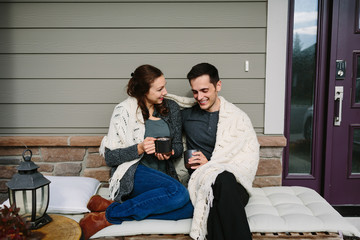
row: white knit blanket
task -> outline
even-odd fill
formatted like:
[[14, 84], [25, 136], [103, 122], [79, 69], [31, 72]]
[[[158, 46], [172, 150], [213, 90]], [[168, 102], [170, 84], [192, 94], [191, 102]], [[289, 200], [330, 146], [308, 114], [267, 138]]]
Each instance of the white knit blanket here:
[[[192, 238], [201, 240], [206, 238], [207, 230], [207, 220], [210, 208], [212, 206], [213, 196], [212, 187], [217, 177], [221, 172], [226, 171], [233, 173], [237, 181], [245, 187], [250, 195], [252, 191], [252, 184], [257, 170], [259, 159], [259, 150], [260, 146], [258, 142], [256, 134], [249, 118], [244, 112], [231, 103], [227, 102], [223, 97], [219, 97], [221, 102], [220, 106], [218, 127], [217, 131], [215, 148], [210, 161], [196, 170], [191, 176], [188, 186], [191, 200], [194, 206], [194, 213], [190, 235]], [[181, 97], [171, 95], [167, 97], [174, 100], [181, 106], [185, 106], [191, 104], [191, 100]]]
[[[128, 97], [127, 99], [117, 105], [114, 109], [110, 122], [108, 133], [102, 140], [99, 152], [104, 157], [105, 147], [111, 150], [128, 147], [142, 142], [144, 139], [145, 129], [144, 120], [140, 108], [138, 108], [137, 101], [134, 97]], [[141, 159], [142, 155], [140, 155], [139, 158], [121, 164], [117, 168], [109, 182], [110, 198], [114, 200], [116, 191], [120, 188], [120, 181], [126, 172], [130, 167]]]
[[[218, 127], [215, 148], [210, 162], [197, 169], [191, 176], [188, 186], [191, 200], [195, 208], [190, 235], [192, 238], [201, 240], [205, 239], [207, 232], [207, 220], [210, 208], [212, 204], [213, 196], [211, 185], [215, 182], [216, 178], [221, 172], [226, 171], [233, 173], [237, 181], [245, 187], [251, 195], [252, 183], [255, 177], [259, 159], [259, 145], [256, 134], [248, 117], [244, 112], [231, 103], [227, 102], [223, 97], [219, 97], [221, 102], [220, 106]], [[141, 112], [137, 107], [137, 103], [136, 99], [130, 97], [115, 107], [110, 123], [108, 135], [103, 138], [100, 149], [100, 153], [104, 155], [105, 147], [111, 150], [118, 148], [124, 148], [142, 142], [144, 138], [145, 129], [144, 122]], [[109, 189], [111, 194], [111, 198], [114, 199], [114, 195], [119, 186], [121, 179], [130, 166], [140, 160], [141, 156], [137, 159], [119, 165], [110, 181]], [[182, 107], [190, 107], [194, 105], [194, 99], [168, 94], [166, 97], [175, 101]]]

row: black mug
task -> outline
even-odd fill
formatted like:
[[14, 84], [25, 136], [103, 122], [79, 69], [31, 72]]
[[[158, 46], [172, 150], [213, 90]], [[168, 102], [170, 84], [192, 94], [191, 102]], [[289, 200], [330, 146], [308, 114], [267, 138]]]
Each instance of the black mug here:
[[190, 150], [186, 150], [184, 153], [184, 162], [185, 166], [187, 169], [191, 169], [191, 166], [196, 165], [194, 164], [192, 165], [188, 163], [189, 159], [194, 156], [192, 154], [196, 152], [198, 152], [201, 150], [193, 149], [188, 149]]
[[155, 140], [155, 152], [158, 153], [167, 154], [171, 154], [172, 150], [172, 139], [169, 137], [160, 137]]

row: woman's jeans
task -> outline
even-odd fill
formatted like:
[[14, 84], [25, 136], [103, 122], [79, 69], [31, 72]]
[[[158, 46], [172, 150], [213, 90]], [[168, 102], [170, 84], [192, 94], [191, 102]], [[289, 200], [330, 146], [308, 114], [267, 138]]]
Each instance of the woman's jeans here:
[[164, 173], [139, 164], [136, 170], [134, 180], [134, 188], [130, 195], [130, 198], [122, 203], [116, 202], [112, 203], [106, 210], [106, 217], [109, 222], [113, 224], [120, 224], [124, 221], [137, 220], [141, 220], [146, 218], [151, 219], [177, 220], [181, 219], [192, 218], [193, 214], [193, 207], [190, 200], [188, 190], [178, 181]]

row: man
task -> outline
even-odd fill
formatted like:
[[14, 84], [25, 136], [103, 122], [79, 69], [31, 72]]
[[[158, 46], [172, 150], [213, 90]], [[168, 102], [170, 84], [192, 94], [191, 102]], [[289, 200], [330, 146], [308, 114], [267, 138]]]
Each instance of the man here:
[[190, 236], [195, 239], [206, 239], [210, 240], [233, 239], [240, 240], [252, 239], [244, 208], [248, 201], [259, 160], [259, 146], [256, 135], [250, 120], [246, 114], [234, 105], [218, 95], [222, 86], [217, 70], [213, 65], [206, 63], [200, 63], [192, 68], [187, 77], [197, 104], [182, 111], [183, 126], [186, 136], [187, 149], [199, 149], [188, 162], [193, 165], [190, 170], [191, 176], [188, 187], [191, 199], [195, 209]]

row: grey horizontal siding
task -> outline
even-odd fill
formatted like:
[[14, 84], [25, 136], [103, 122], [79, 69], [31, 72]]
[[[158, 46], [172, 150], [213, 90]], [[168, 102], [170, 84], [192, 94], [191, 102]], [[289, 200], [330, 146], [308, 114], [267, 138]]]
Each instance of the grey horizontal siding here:
[[[116, 104], [1, 104], [0, 115], [1, 113], [0, 128], [27, 128], [29, 133], [36, 134], [38, 129], [43, 128], [50, 128], [54, 129], [58, 128], [56, 133], [63, 133], [63, 128], [67, 129], [76, 128], [83, 129], [81, 128], [91, 129], [92, 127], [105, 129], [108, 128], [111, 115], [113, 109]], [[262, 126], [261, 118], [263, 110], [263, 104], [237, 104], [240, 108], [248, 114], [251, 119], [258, 119], [253, 121], [253, 125], [258, 128]]]
[[189, 27], [193, 28], [202, 27], [266, 27], [266, 3], [262, 2], [211, 2], [205, 3], [179, 2], [163, 3], [155, 2], [150, 3], [140, 2], [138, 3], [29, 3], [0, 4], [0, 27], [7, 28], [107, 28], [111, 27], [120, 28], [137, 28], [141, 27], [154, 28], [164, 27], [168, 28], [179, 27]]
[[[0, 135], [59, 135], [80, 134], [84, 135], [103, 134], [107, 132], [110, 117], [114, 106], [127, 97], [125, 90], [130, 74], [139, 65], [147, 63], [159, 67], [167, 78], [167, 91], [179, 95], [192, 96], [186, 76], [191, 67], [200, 62], [210, 62], [218, 68], [223, 83], [221, 95], [238, 106], [249, 115], [257, 132], [263, 132], [264, 121], [265, 83], [266, 1], [146, 1], [92, 1], [82, 0], [74, 2], [45, 0], [35, 1], [0, 1]], [[248, 72], [244, 71], [245, 61], [249, 61], [250, 67]]]
[[[129, 78], [132, 71], [138, 66], [142, 64], [149, 63], [161, 69], [167, 78], [185, 78], [187, 73], [193, 65], [204, 61], [213, 63], [219, 70], [220, 77], [225, 78], [265, 78], [265, 54], [164, 54], [88, 54], [0, 54], [0, 78]], [[251, 71], [247, 72], [244, 71], [244, 66], [246, 59], [250, 64]]]
[[[75, 1], [73, 0], [60, 0], [62, 1], [56, 0], [35, 0], [37, 1], [31, 0], [0, 0], [0, 3], [26, 3], [30, 2], [31, 3], [35, 2], [40, 3], [46, 2], [47, 3], [56, 3], [61, 2], [67, 3], [72, 3]], [[128, 0], [76, 0], [76, 2], [93, 3], [91, 2], [100, 3], [102, 2], [107, 3], [127, 3], [130, 1]], [[267, 0], [265, 0], [196, 0], [196, 2], [263, 2]], [[133, 3], [154, 2], [155, 1], [153, 0], [131, 0], [132, 4]], [[155, 2], [168, 2], [172, 2], [172, 0], [156, 0]], [[176, 0], [176, 2], [189, 2], [189, 0]]]
[[[0, 30], [0, 53], [210, 53], [261, 53], [265, 52], [265, 29], [261, 28], [244, 29], [91, 29], [65, 29], [6, 29]], [[237, 42], [242, 44], [233, 44]]]
[[[20, 104], [23, 103], [45, 103], [52, 104], [65, 103], [69, 104], [73, 103], [94, 104], [118, 103], [127, 97], [126, 90], [128, 79], [85, 79], [81, 80], [77, 79], [14, 79], [1, 79], [0, 98], [0, 102], [9, 104], [14, 103]], [[223, 79], [222, 95], [226, 96], [227, 100], [236, 103], [264, 103], [264, 79]], [[167, 79], [167, 83], [166, 87], [169, 92], [181, 96], [185, 96], [192, 97], [188, 81], [183, 79]], [[86, 93], [79, 94], [79, 89], [86, 89]]]
[[4, 128], [0, 128], [1, 133], [0, 136], [42, 136], [47, 135], [45, 136], [50, 136], [57, 135], [55, 136], [82, 135], [103, 135], [107, 133], [109, 126], [101, 128], [89, 127], [91, 128], [79, 127], [75, 128], [73, 127], [69, 128], [63, 127], [49, 128], [43, 127], [39, 127], [35, 129], [30, 127], [31, 128], [25, 127], [18, 127], [14, 128], [8, 127]]

